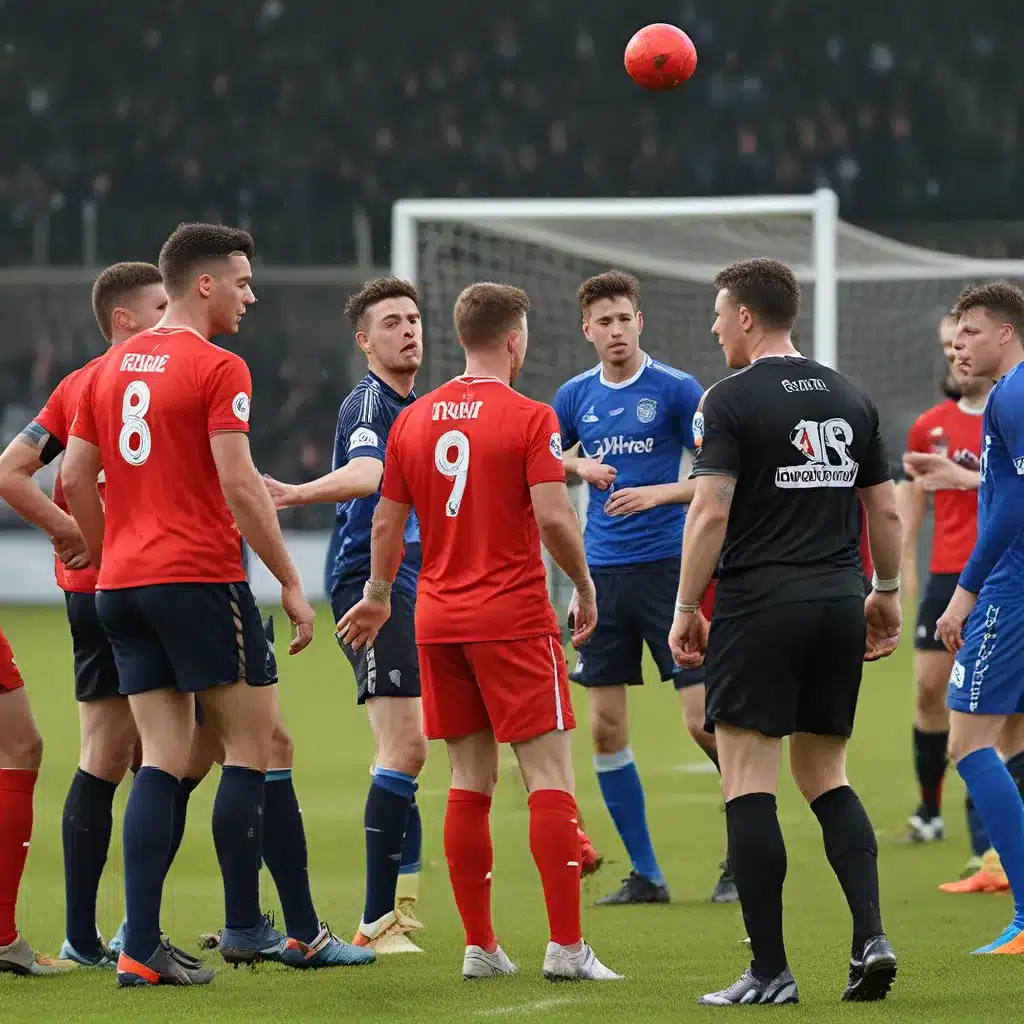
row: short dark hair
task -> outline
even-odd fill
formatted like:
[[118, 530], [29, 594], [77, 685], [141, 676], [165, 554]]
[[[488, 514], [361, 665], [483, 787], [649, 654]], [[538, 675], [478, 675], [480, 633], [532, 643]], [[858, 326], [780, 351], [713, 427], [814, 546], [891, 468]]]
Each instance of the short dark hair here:
[[409, 298], [419, 307], [420, 299], [418, 290], [412, 283], [396, 277], [382, 276], [365, 283], [361, 289], [346, 301], [344, 312], [356, 332], [364, 330], [366, 326], [365, 317], [371, 308], [384, 300], [396, 298]]
[[107, 341], [112, 341], [112, 316], [114, 309], [121, 304], [134, 292], [140, 288], [162, 283], [161, 273], [157, 266], [146, 262], [119, 262], [104, 269], [97, 278], [92, 289], [92, 307], [99, 329]]
[[480, 282], [469, 286], [460, 293], [454, 305], [453, 318], [457, 335], [464, 346], [471, 348], [493, 343], [506, 333], [519, 328], [524, 317], [530, 311], [531, 303], [529, 297], [525, 291], [515, 286], [489, 282]]
[[604, 299], [615, 299], [623, 297], [629, 298], [635, 313], [640, 307], [640, 292], [638, 279], [631, 274], [620, 270], [612, 270], [589, 278], [582, 282], [577, 291], [577, 295], [582, 319], [586, 319], [591, 305], [595, 302]]
[[1024, 291], [1015, 285], [1004, 281], [964, 289], [951, 313], [958, 321], [966, 312], [981, 307], [991, 314], [1005, 319], [1013, 328], [1018, 337], [1024, 337]]
[[158, 261], [165, 287], [170, 295], [180, 295], [185, 291], [191, 278], [202, 266], [211, 262], [225, 260], [234, 253], [239, 252], [251, 259], [254, 251], [253, 237], [245, 230], [224, 225], [205, 223], [181, 223], [168, 238], [160, 250]]
[[763, 258], [754, 258], [733, 263], [722, 270], [715, 276], [714, 285], [717, 290], [726, 289], [737, 304], [747, 306], [763, 325], [777, 329], [791, 330], [795, 324], [800, 310], [801, 290], [794, 274], [787, 265], [778, 260]]

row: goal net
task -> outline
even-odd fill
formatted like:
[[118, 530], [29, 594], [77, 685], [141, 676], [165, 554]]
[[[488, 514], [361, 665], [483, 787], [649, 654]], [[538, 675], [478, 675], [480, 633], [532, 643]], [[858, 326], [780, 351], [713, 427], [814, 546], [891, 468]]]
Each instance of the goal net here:
[[643, 348], [652, 355], [692, 374], [706, 387], [728, 373], [711, 330], [715, 273], [730, 262], [755, 256], [778, 258], [791, 266], [801, 283], [805, 300], [794, 337], [802, 351], [846, 373], [875, 399], [890, 452], [899, 453], [911, 420], [938, 399], [942, 368], [936, 333], [938, 320], [966, 286], [994, 279], [1024, 280], [1024, 262], [981, 260], [910, 246], [841, 221], [835, 194], [825, 188], [812, 195], [685, 199], [537, 200], [404, 200], [394, 205], [391, 271], [421, 287], [426, 353], [417, 386], [421, 393], [462, 372], [464, 357], [451, 328], [452, 307], [460, 289], [476, 281], [491, 280], [523, 286], [531, 298], [529, 353], [517, 388], [534, 398], [550, 402], [559, 384], [596, 363], [593, 348], [582, 335], [575, 288], [585, 278], [613, 267], [631, 271], [640, 279], [644, 317]]

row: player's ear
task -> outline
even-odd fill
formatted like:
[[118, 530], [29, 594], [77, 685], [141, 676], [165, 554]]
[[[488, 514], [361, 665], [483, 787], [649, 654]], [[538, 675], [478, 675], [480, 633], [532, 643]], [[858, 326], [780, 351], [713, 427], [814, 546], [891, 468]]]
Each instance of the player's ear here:
[[355, 338], [357, 344], [365, 355], [369, 356], [370, 352], [370, 346], [368, 334], [363, 331], [356, 331]]
[[638, 335], [642, 333], [643, 327], [643, 316], [642, 311], [638, 310], [636, 312], [636, 319], [638, 327], [637, 331]]
[[589, 340], [587, 341], [592, 341], [590, 328], [590, 324], [589, 319], [585, 318], [582, 321], [582, 329], [584, 336]]
[[129, 310], [123, 307], [115, 307], [111, 317], [113, 329], [126, 330], [133, 326], [133, 317]]
[[214, 278], [211, 274], [205, 273], [199, 275], [196, 281], [196, 287], [201, 297], [205, 298], [209, 298], [212, 292], [214, 283]]

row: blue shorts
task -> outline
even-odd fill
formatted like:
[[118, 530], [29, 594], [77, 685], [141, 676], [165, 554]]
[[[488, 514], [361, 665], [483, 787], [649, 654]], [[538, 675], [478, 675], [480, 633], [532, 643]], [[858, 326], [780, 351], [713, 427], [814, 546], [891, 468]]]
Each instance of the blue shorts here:
[[[380, 631], [373, 646], [355, 651], [338, 641], [352, 667], [357, 685], [357, 704], [364, 704], [366, 700], [375, 697], [421, 697], [421, 691], [418, 654], [415, 639], [415, 597], [405, 589], [396, 586], [391, 592], [391, 615]], [[363, 583], [343, 585], [332, 594], [331, 603], [336, 623], [362, 598]]]
[[76, 700], [81, 702], [118, 697], [120, 693], [118, 675], [111, 645], [97, 614], [95, 597], [94, 593], [65, 592], [66, 610], [71, 633], [74, 659], [75, 689]]
[[1008, 715], [1024, 711], [1024, 607], [1016, 601], [1002, 603], [999, 597], [990, 598], [983, 587], [974, 608], [965, 625], [963, 633], [964, 645], [957, 654], [948, 684], [947, 705], [950, 710], [981, 715]]
[[569, 678], [587, 687], [643, 684], [642, 660], [644, 643], [648, 647], [663, 681], [671, 680], [678, 689], [705, 683], [705, 668], [683, 669], [675, 664], [668, 643], [678, 589], [680, 565], [678, 557], [653, 562], [610, 568], [596, 568], [591, 571], [596, 590], [598, 621], [594, 634], [578, 652], [577, 662]]
[[97, 592], [96, 611], [112, 646], [122, 694], [128, 695], [168, 688], [195, 693], [241, 680], [255, 687], [277, 683], [277, 666], [272, 644], [268, 642], [261, 616], [247, 582], [229, 583], [172, 583]]

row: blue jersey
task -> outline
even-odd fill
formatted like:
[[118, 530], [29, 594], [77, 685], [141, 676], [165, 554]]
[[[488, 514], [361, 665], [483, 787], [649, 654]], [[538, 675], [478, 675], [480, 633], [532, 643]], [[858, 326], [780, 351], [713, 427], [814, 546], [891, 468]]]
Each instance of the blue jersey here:
[[[384, 462], [389, 431], [401, 411], [415, 401], [415, 392], [404, 398], [371, 372], [349, 394], [340, 407], [334, 447], [332, 468], [337, 470], [357, 458], [369, 457]], [[370, 534], [373, 515], [380, 497], [379, 491], [371, 495], [336, 504], [336, 519], [329, 550], [336, 552], [333, 563], [328, 569], [327, 590], [330, 596], [341, 587], [364, 583], [370, 575]], [[394, 583], [415, 594], [420, 556], [420, 538], [418, 521], [413, 510], [408, 519], [405, 532], [405, 554]]]
[[600, 365], [566, 382], [559, 388], [553, 403], [559, 422], [563, 448], [580, 443], [580, 457], [600, 458], [617, 470], [614, 485], [605, 492], [589, 484], [585, 543], [587, 559], [592, 568], [636, 564], [679, 557], [686, 509], [681, 504], [662, 505], [627, 516], [607, 516], [603, 505], [616, 489], [678, 482], [684, 448], [693, 449], [692, 421], [703, 392], [695, 378], [646, 356], [639, 371], [627, 381], [615, 384], [605, 379]]
[[1018, 365], [999, 380], [990, 393], [983, 416], [982, 427], [982, 447], [978, 501], [978, 538], [971, 556], [960, 578], [961, 585], [976, 594], [984, 583], [987, 596], [1024, 596], [1024, 454], [1024, 370]]

